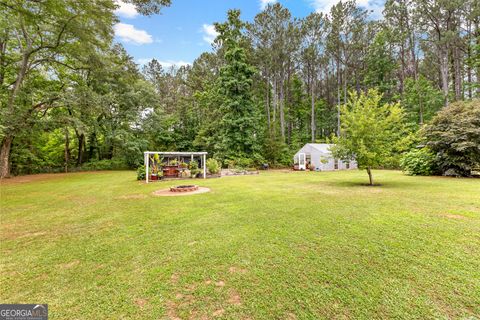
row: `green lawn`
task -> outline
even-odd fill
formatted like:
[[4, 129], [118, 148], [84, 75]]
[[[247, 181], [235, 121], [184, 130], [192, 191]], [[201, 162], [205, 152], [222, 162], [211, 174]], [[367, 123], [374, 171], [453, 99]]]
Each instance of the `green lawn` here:
[[210, 193], [179, 197], [154, 197], [151, 192], [174, 184], [170, 182], [146, 184], [135, 181], [134, 172], [102, 172], [24, 177], [1, 183], [1, 285], [0, 300], [4, 303], [49, 303], [50, 319], [208, 319], [213, 318], [238, 319], [427, 319], [480, 319], [480, 180], [433, 177], [409, 177], [393, 171], [374, 171], [374, 178], [382, 187], [363, 186], [369, 179], [364, 171], [323, 173], [289, 172], [269, 172], [254, 176], [225, 177], [219, 179], [197, 180], [198, 184], [213, 189]]

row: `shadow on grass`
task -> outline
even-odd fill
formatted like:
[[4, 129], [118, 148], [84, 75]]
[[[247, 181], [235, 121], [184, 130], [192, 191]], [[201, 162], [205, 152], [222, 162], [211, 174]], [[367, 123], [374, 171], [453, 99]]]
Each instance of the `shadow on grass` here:
[[371, 186], [368, 182], [356, 180], [357, 181], [350, 181], [347, 180], [343, 181], [329, 181], [324, 184], [334, 187], [339, 187], [356, 188], [360, 187], [365, 188], [370, 188], [397, 189], [395, 188], [401, 189], [409, 187], [414, 187], [417, 185], [413, 182], [407, 181], [399, 181], [383, 180], [379, 183], [375, 183]]

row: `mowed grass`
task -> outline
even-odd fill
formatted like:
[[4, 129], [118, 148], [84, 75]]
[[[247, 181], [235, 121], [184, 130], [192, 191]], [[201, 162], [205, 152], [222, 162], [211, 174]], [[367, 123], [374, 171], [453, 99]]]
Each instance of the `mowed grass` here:
[[224, 177], [219, 179], [195, 180], [199, 185], [211, 188], [210, 193], [178, 197], [155, 197], [152, 192], [178, 183], [172, 181], [148, 184], [135, 181], [135, 172], [101, 172], [23, 177], [1, 182], [1, 285], [0, 302], [5, 303], [49, 303], [50, 319], [415, 319], [476, 319], [480, 317], [480, 180], [433, 177], [410, 177], [394, 171], [375, 171], [374, 177], [381, 187], [364, 186], [368, 178], [364, 171], [322, 172], [263, 172], [257, 176]]

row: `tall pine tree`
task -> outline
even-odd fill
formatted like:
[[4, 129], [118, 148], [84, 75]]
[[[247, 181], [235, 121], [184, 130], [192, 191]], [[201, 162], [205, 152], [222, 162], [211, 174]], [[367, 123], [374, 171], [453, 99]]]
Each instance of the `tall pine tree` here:
[[247, 57], [246, 49], [241, 45], [243, 36], [241, 32], [244, 24], [240, 19], [240, 10], [230, 10], [228, 13], [228, 18], [227, 22], [214, 24], [219, 35], [216, 41], [222, 46], [222, 50], [224, 54], [225, 65], [221, 68], [217, 84], [217, 90], [222, 102], [220, 106], [221, 116], [218, 133], [218, 142], [216, 148], [216, 156], [223, 159], [253, 158], [257, 155], [258, 148], [256, 126], [258, 122], [258, 114], [251, 95], [252, 89], [252, 83], [255, 70], [249, 63]]

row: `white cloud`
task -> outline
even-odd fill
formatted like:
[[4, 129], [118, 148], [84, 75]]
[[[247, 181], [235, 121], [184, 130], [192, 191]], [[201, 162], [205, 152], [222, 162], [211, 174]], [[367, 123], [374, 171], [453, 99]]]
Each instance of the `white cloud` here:
[[330, 13], [331, 8], [340, 1], [336, 0], [313, 0], [312, 3], [312, 5], [316, 11], [317, 12], [321, 12], [326, 14]]
[[277, 0], [261, 0], [259, 1], [260, 7], [260, 9], [263, 10], [267, 7], [268, 4], [272, 4], [277, 2]]
[[[384, 5], [382, 0], [357, 0], [356, 2], [358, 6], [371, 12], [371, 16], [374, 18], [378, 18], [382, 17], [382, 13]], [[311, 3], [317, 12], [322, 12], [326, 14], [330, 13], [331, 8], [339, 2], [339, 0], [313, 0]]]
[[115, 14], [122, 17], [127, 18], [134, 18], [139, 14], [134, 5], [130, 3], [126, 3], [120, 0], [115, 0], [115, 4], [119, 7], [115, 10]]
[[[163, 68], [167, 69], [173, 66], [178, 67], [190, 65], [192, 63], [181, 60], [158, 60], [157, 58], [157, 61], [161, 64]], [[140, 58], [136, 60], [137, 63], [141, 65], [144, 65], [150, 62], [153, 58]]]
[[210, 44], [213, 43], [213, 42], [218, 35], [218, 33], [215, 29], [214, 25], [208, 24], [203, 24], [202, 28], [203, 36], [203, 40], [208, 43]]
[[118, 23], [114, 25], [115, 35], [120, 38], [124, 42], [131, 43], [139, 45], [144, 44], [152, 43], [154, 38], [144, 30], [136, 29], [134, 25], [122, 23]]

